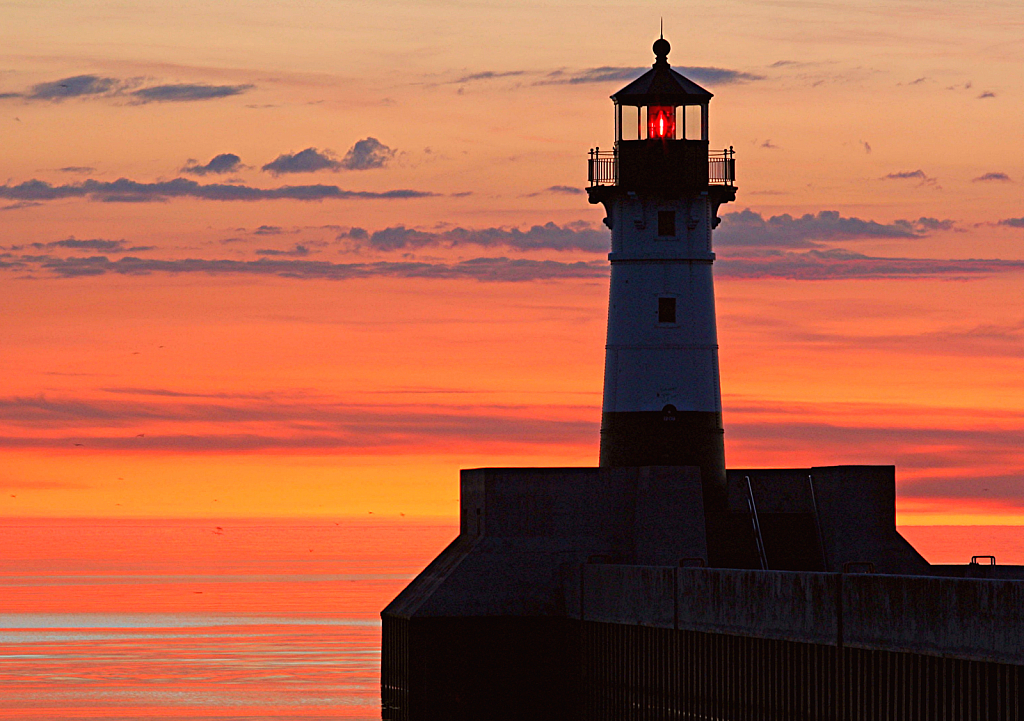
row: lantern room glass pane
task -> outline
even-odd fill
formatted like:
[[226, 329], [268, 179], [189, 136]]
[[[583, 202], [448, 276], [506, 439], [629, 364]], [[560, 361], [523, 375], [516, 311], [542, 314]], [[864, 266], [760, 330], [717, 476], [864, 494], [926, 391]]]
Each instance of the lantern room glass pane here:
[[675, 139], [676, 135], [676, 114], [674, 106], [648, 106], [648, 138], [653, 139]]
[[621, 106], [622, 120], [620, 130], [621, 134], [619, 139], [627, 141], [642, 139], [639, 133], [640, 125], [640, 108], [633, 106]]
[[694, 140], [698, 140], [702, 139], [702, 128], [701, 105], [685, 106], [685, 125], [684, 127], [685, 139]]

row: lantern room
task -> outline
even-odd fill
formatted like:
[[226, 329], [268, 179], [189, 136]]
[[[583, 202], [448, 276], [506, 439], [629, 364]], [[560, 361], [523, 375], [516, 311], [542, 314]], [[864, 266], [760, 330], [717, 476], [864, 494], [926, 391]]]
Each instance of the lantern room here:
[[590, 167], [591, 195], [596, 198], [605, 194], [597, 188], [610, 186], [627, 191], [699, 192], [711, 185], [732, 186], [733, 174], [732, 150], [709, 153], [709, 105], [712, 94], [670, 67], [668, 57], [671, 47], [667, 40], [659, 37], [653, 47], [656, 59], [651, 69], [613, 95], [615, 128], [613, 151], [592, 150]]
[[658, 140], [681, 140], [708, 141], [708, 107], [712, 94], [672, 69], [666, 59], [672, 47], [666, 39], [660, 38], [652, 46], [657, 58], [652, 69], [611, 97], [615, 104], [615, 141]]

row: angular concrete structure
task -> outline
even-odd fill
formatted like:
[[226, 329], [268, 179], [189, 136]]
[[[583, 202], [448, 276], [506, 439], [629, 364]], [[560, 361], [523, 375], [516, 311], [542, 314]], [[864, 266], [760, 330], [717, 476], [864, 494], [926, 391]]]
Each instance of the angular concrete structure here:
[[[720, 205], [735, 198], [733, 152], [707, 152], [709, 93], [669, 68], [667, 41], [657, 41], [655, 68], [615, 95], [616, 145], [612, 152], [591, 151], [589, 200], [605, 205], [612, 234], [612, 266], [600, 467], [581, 468], [493, 468], [462, 471], [460, 535], [382, 613], [382, 717], [396, 721], [586, 721], [634, 719], [936, 719], [1021, 721], [1024, 659], [1024, 568], [999, 566], [930, 567], [895, 527], [895, 468], [891, 466], [827, 466], [798, 469], [727, 469], [725, 465], [712, 276], [711, 235]], [[624, 109], [636, 110], [637, 138], [627, 138]], [[686, 136], [687, 107], [697, 133]]]

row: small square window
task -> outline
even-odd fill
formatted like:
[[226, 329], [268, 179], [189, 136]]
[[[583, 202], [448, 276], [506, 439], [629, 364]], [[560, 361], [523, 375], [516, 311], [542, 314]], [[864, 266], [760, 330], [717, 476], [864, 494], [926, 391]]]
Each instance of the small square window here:
[[676, 323], [676, 298], [670, 297], [660, 297], [658, 300], [658, 323]]
[[672, 237], [676, 235], [675, 224], [675, 211], [658, 211], [658, 236], [665, 237]]

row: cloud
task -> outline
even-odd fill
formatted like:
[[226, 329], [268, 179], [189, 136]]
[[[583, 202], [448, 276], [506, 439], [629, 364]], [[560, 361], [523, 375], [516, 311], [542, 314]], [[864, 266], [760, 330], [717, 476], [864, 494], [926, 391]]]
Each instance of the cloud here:
[[294, 154], [281, 154], [273, 161], [262, 166], [262, 170], [274, 174], [275, 176], [288, 173], [308, 173], [323, 170], [337, 171], [342, 167], [342, 163], [335, 159], [330, 151], [319, 152], [315, 147], [311, 147]]
[[581, 188], [573, 186], [559, 185], [554, 185], [546, 188], [546, 192], [561, 194], [578, 195], [586, 192]]
[[29, 248], [35, 250], [43, 250], [66, 249], [80, 251], [115, 252], [124, 252], [153, 250], [155, 246], [132, 246], [123, 240], [89, 239], [78, 239], [71, 237], [63, 240], [47, 242], [39, 242], [10, 246], [6, 249], [13, 251], [19, 251]]
[[[860, 353], [878, 351], [903, 354], [920, 354], [953, 358], [1024, 358], [1024, 320], [1007, 323], [963, 325], [924, 331], [897, 333], [887, 332], [881, 328], [867, 328], [858, 332], [828, 330], [789, 320], [773, 320], [757, 327], [765, 329], [769, 322], [771, 335], [779, 344], [794, 348], [798, 346], [849, 350]], [[734, 317], [731, 322], [756, 324], [762, 321]]]
[[[32, 397], [0, 397], [0, 419], [11, 429], [28, 429], [36, 432], [0, 435], [0, 448], [73, 448], [80, 443], [83, 450], [128, 450], [136, 452], [244, 452], [277, 449], [341, 452], [355, 449], [452, 448], [491, 446], [590, 444], [598, 436], [597, 420], [554, 420], [528, 416], [518, 408], [478, 406], [370, 405], [339, 403], [317, 398], [207, 398], [177, 394], [166, 396], [141, 394], [142, 398], [91, 399]], [[166, 431], [137, 435], [157, 422]], [[212, 430], [201, 435], [192, 430], [198, 422]], [[237, 430], [239, 423], [247, 424], [244, 433]]]
[[30, 100], [41, 100], [58, 101], [75, 97], [102, 95], [110, 94], [121, 87], [121, 82], [114, 78], [101, 77], [94, 75], [80, 75], [61, 79], [56, 81], [34, 85], [24, 97]]
[[1006, 173], [998, 172], [990, 172], [971, 180], [974, 182], [1012, 182], [1011, 178]]
[[223, 201], [252, 201], [278, 199], [317, 201], [329, 199], [400, 199], [434, 197], [435, 193], [405, 189], [378, 192], [345, 190], [333, 185], [286, 186], [269, 189], [258, 188], [242, 185], [214, 184], [202, 185], [195, 181], [183, 178], [153, 183], [144, 183], [121, 178], [111, 182], [89, 179], [77, 184], [54, 185], [35, 179], [15, 185], [0, 185], [0, 198], [29, 201], [45, 201], [69, 198], [84, 198], [107, 202], [152, 202], [184, 197]]
[[95, 172], [95, 168], [88, 166], [66, 166], [58, 169], [59, 171], [64, 173], [85, 174]]
[[883, 180], [901, 180], [916, 179], [920, 181], [919, 185], [923, 186], [927, 185], [932, 186], [936, 186], [937, 182], [937, 178], [931, 177], [926, 175], [923, 170], [918, 169], [914, 171], [905, 171], [890, 173], [882, 177]]
[[820, 241], [886, 238], [916, 238], [934, 230], [947, 230], [953, 227], [953, 221], [922, 217], [916, 221], [898, 220], [888, 224], [883, 224], [854, 217], [843, 217], [836, 211], [824, 211], [795, 218], [788, 214], [765, 218], [760, 214], [747, 209], [742, 211], [723, 214], [721, 227], [715, 233], [715, 246], [801, 248], [818, 247]]
[[[1020, 469], [1019, 440], [1022, 429], [1003, 422], [1004, 427], [978, 429], [955, 427], [874, 424], [869, 418], [855, 417], [853, 423], [796, 417], [786, 418], [767, 410], [761, 419], [758, 412], [733, 413], [747, 417], [728, 423], [730, 437], [748, 453], [785, 453], [813, 448], [836, 463], [862, 463], [883, 458], [896, 464], [904, 477], [911, 474], [911, 480], [900, 480], [900, 497], [947, 495], [970, 498], [983, 489], [989, 494], [997, 495], [1000, 482], [989, 479], [999, 478], [1015, 484], [1015, 498], [1024, 505], [1024, 469]], [[899, 418], [903, 410], [899, 405], [879, 408], [879, 417]], [[999, 476], [979, 477], [978, 470], [1004, 471]], [[949, 478], [950, 471], [961, 477]]]
[[767, 139], [759, 146], [766, 149], [780, 149], [780, 146], [772, 143], [771, 139]]
[[184, 166], [181, 170], [186, 173], [194, 175], [203, 176], [210, 174], [223, 174], [237, 171], [241, 166], [241, 160], [239, 156], [231, 153], [224, 153], [216, 156], [204, 165], [199, 164], [195, 161], [191, 161]]
[[809, 465], [813, 463], [895, 463], [899, 497], [1011, 500], [1024, 506], [1024, 458], [1020, 451], [1020, 440], [1024, 427], [1020, 414], [986, 408], [923, 406], [901, 403], [802, 402], [798, 403], [766, 403], [763, 398], [734, 397], [723, 399], [731, 415], [727, 427], [736, 454], [764, 459], [766, 464]]
[[41, 101], [58, 102], [72, 98], [97, 98], [128, 97], [134, 105], [154, 102], [182, 102], [215, 99], [241, 94], [251, 89], [254, 85], [164, 84], [139, 88], [140, 79], [125, 80], [91, 74], [84, 74], [36, 84], [23, 93], [6, 93], [0, 97], [9, 98], [20, 97], [30, 101]]
[[167, 84], [139, 89], [129, 94], [136, 102], [141, 104], [155, 102], [184, 102], [217, 99], [241, 94], [253, 88], [252, 84], [233, 85], [178, 84]]
[[340, 161], [329, 150], [321, 151], [311, 147], [294, 154], [281, 154], [273, 161], [263, 166], [263, 170], [278, 175], [288, 173], [306, 173], [324, 170], [336, 171], [341, 170], [364, 170], [382, 168], [395, 156], [396, 151], [371, 136], [356, 142]]
[[[368, 278], [389, 278], [451, 280], [463, 279], [484, 282], [525, 282], [566, 279], [607, 279], [608, 266], [605, 260], [566, 262], [548, 260], [513, 259], [506, 257], [480, 257], [456, 262], [392, 261], [349, 263], [264, 257], [250, 261], [219, 259], [146, 259], [128, 256], [115, 260], [102, 256], [61, 258], [50, 256], [9, 257], [0, 261], [0, 267], [61, 278], [72, 278], [108, 275], [195, 274], [280, 277], [302, 280], [329, 280], [338, 281]], [[1024, 272], [1024, 261], [991, 259], [929, 259], [876, 257], [835, 249], [799, 252], [761, 251], [738, 256], [722, 255], [716, 267], [716, 277], [735, 280], [778, 279], [814, 281], [932, 278], [967, 280], [999, 274]]]
[[394, 156], [396, 151], [371, 136], [357, 142], [350, 148], [341, 162], [341, 166], [349, 170], [364, 170], [384, 167]]
[[341, 240], [342, 239], [349, 238], [361, 241], [365, 241], [369, 239], [369, 232], [360, 227], [352, 227], [338, 234], [337, 239]]
[[507, 71], [503, 72], [487, 71], [466, 75], [453, 81], [452, 84], [461, 84], [475, 81], [496, 79], [509, 77], [522, 76], [526, 71]]
[[871, 146], [867, 141], [861, 140], [860, 142], [865, 151], [866, 154], [870, 154], [872, 152], [872, 148]]
[[544, 225], [535, 225], [526, 230], [515, 228], [501, 228], [465, 229], [460, 227], [442, 231], [426, 231], [397, 226], [389, 227], [360, 238], [348, 235], [360, 245], [383, 251], [389, 251], [436, 246], [454, 247], [464, 245], [475, 245], [485, 247], [504, 247], [521, 251], [546, 249], [561, 250], [578, 250], [603, 253], [608, 251], [610, 243], [608, 230], [596, 230], [583, 222], [561, 226], [549, 221]]
[[255, 251], [257, 255], [264, 256], [289, 257], [304, 257], [309, 255], [310, 251], [308, 247], [300, 244], [296, 244], [290, 249], [285, 250], [275, 249], [260, 249]]
[[996, 94], [990, 91], [986, 91], [978, 95], [977, 98], [980, 99], [995, 98]]
[[[542, 79], [537, 81], [535, 85], [567, 85], [609, 82], [614, 81], [625, 82], [632, 81], [650, 69], [649, 67], [618, 67], [605, 66], [577, 71], [556, 70], [549, 73]], [[674, 66], [675, 71], [698, 83], [717, 84], [721, 85], [761, 80], [764, 76], [735, 70], [713, 67], [685, 66]]]
[[1024, 271], [1024, 260], [978, 259], [935, 259], [874, 257], [841, 249], [815, 250], [801, 252], [785, 251], [771, 251], [749, 252], [744, 255], [720, 255], [720, 260], [716, 267], [716, 276], [734, 279], [779, 279], [816, 281], [936, 278], [965, 280], [1005, 273], [1019, 273]]
[[564, 262], [545, 260], [512, 259], [505, 257], [481, 257], [451, 263], [410, 261], [399, 262], [337, 263], [326, 261], [272, 259], [266, 257], [251, 261], [219, 259], [145, 259], [128, 256], [115, 261], [103, 256], [63, 258], [48, 256], [25, 256], [7, 263], [9, 267], [20, 269], [31, 268], [38, 272], [64, 278], [116, 275], [140, 276], [160, 273], [173, 274], [198, 273], [216, 275], [272, 276], [298, 279], [343, 280], [377, 277], [439, 279], [466, 279], [484, 282], [523, 282], [569, 278], [604, 278], [609, 270], [605, 261]]
[[933, 231], [947, 231], [955, 228], [955, 221], [949, 219], [941, 220], [929, 217], [922, 217], [915, 221], [895, 221], [896, 224], [909, 223], [917, 233], [922, 234]]
[[110, 252], [123, 251], [128, 249], [128, 244], [123, 240], [114, 240], [92, 239], [79, 240], [74, 238], [67, 238], [69, 239], [45, 243], [33, 243], [32, 246], [38, 249], [45, 249], [62, 248], [78, 250], [90, 250], [104, 252]]
[[976, 500], [1007, 501], [1017, 506], [1024, 506], [1024, 468], [1019, 468], [1015, 473], [981, 476], [972, 473], [970, 476], [946, 477], [932, 475], [918, 478], [901, 484], [900, 497]]
[[1011, 218], [1000, 220], [997, 224], [1017, 228], [1024, 228], [1024, 217], [1019, 218]]
[[255, 235], [277, 235], [282, 233], [283, 229], [278, 226], [262, 225], [252, 232]]
[[551, 85], [596, 83], [614, 81], [628, 82], [635, 79], [649, 69], [645, 67], [613, 67], [605, 66], [572, 72], [561, 70], [553, 71], [547, 74], [544, 79], [536, 81], [534, 85]]

